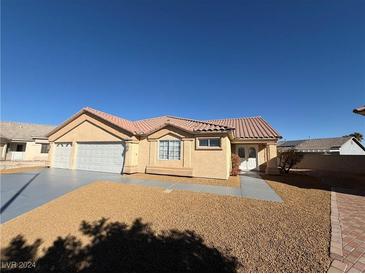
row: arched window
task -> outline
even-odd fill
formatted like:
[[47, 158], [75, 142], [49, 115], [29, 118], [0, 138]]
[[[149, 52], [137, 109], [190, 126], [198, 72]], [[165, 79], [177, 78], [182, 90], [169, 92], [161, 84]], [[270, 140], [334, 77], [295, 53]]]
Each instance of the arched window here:
[[238, 150], [238, 156], [241, 158], [245, 158], [245, 148], [243, 147], [239, 147]]
[[251, 147], [249, 149], [249, 158], [256, 158], [256, 152], [255, 148]]

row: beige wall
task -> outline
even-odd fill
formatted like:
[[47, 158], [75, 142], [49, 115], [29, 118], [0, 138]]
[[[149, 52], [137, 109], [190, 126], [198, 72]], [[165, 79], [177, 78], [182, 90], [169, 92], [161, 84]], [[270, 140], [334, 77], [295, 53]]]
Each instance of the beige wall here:
[[[215, 150], [210, 150], [196, 149], [196, 138], [190, 133], [168, 126], [152, 134], [146, 138], [142, 138], [139, 142], [138, 155], [138, 165], [136, 169], [137, 172], [141, 172], [177, 175], [185, 176], [204, 177], [210, 178], [227, 179], [230, 172], [231, 158], [231, 148], [229, 138], [223, 135], [221, 140], [222, 148]], [[159, 140], [181, 140], [181, 154], [180, 160], [160, 160], [158, 156]], [[211, 135], [216, 137], [218, 135]]]
[[24, 160], [40, 160], [44, 161], [48, 160], [48, 153], [41, 153], [41, 143], [31, 142], [27, 142], [26, 144], [26, 148], [24, 156]]
[[[105, 124], [85, 114], [83, 114], [60, 129], [49, 137], [51, 144], [51, 149], [49, 153], [49, 160], [52, 165], [54, 147], [54, 143], [68, 142], [72, 143], [71, 160], [71, 167], [76, 169], [77, 146], [77, 142], [110, 142], [121, 141], [124, 139], [131, 139], [129, 134], [128, 136], [126, 132], [121, 132], [112, 127]], [[134, 159], [133, 156], [134, 151], [134, 147], [132, 146], [131, 150], [126, 152], [126, 156], [125, 159], [127, 162], [128, 167], [133, 164]], [[132, 153], [129, 156], [128, 153]]]
[[312, 153], [314, 154], [305, 153], [303, 158], [301, 162], [294, 167], [295, 168], [309, 169], [327, 171], [341, 172], [361, 174], [365, 174], [365, 155], [327, 155]]
[[192, 151], [192, 157], [193, 177], [202, 177], [224, 179], [228, 179], [231, 167], [231, 145], [228, 136], [221, 137], [221, 149], [205, 149], [195, 149], [196, 145], [195, 142], [198, 140], [194, 139], [194, 148]]
[[6, 154], [5, 156], [6, 150], [5, 152], [7, 145], [4, 143], [0, 143], [0, 158], [1, 160], [5, 160]]
[[47, 161], [48, 159], [48, 153], [41, 153], [42, 142], [43, 143], [49, 144], [47, 140], [41, 140], [38, 142], [39, 141], [18, 142], [10, 143], [8, 144], [9, 148], [7, 155], [5, 155], [4, 159], [11, 160], [11, 155], [12, 151], [9, 150], [15, 150], [16, 145], [21, 143], [26, 145], [25, 146], [25, 150], [23, 153], [23, 159], [21, 160], [28, 161]]
[[129, 139], [132, 137], [131, 133], [126, 132], [120, 130], [115, 127], [110, 125], [110, 126], [86, 114], [83, 114], [78, 117], [48, 137], [50, 142], [57, 142], [90, 141], [115, 141], [123, 139]]

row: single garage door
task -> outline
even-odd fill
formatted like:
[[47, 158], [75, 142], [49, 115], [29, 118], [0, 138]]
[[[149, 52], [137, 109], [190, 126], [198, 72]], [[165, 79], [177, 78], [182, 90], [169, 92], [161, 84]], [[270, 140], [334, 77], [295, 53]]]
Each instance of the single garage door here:
[[78, 143], [77, 156], [77, 169], [95, 171], [103, 172], [120, 173], [122, 172], [123, 165], [124, 159], [124, 145], [121, 143]]
[[56, 143], [55, 146], [54, 157], [52, 166], [56, 168], [70, 168], [70, 159], [71, 155], [72, 145], [71, 143]]

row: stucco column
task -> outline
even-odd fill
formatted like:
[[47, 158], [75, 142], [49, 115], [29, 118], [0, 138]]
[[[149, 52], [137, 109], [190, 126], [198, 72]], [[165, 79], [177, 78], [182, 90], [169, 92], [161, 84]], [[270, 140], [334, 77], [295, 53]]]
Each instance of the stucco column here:
[[268, 144], [266, 145], [267, 159], [266, 174], [279, 174], [279, 172], [277, 166], [277, 148], [276, 144]]
[[150, 166], [154, 166], [156, 165], [157, 151], [157, 140], [149, 140], [149, 164]]
[[124, 161], [124, 168], [123, 172], [128, 173], [133, 173], [137, 172], [138, 158], [138, 146], [139, 142], [134, 140], [127, 140], [129, 141], [125, 141]]
[[184, 138], [183, 141], [183, 167], [186, 168], [191, 168], [191, 154], [193, 146], [193, 143], [194, 139], [190, 138]]
[[55, 143], [53, 142], [51, 142], [49, 143], [50, 147], [48, 154], [48, 166], [52, 166], [53, 156], [55, 150], [54, 145], [55, 147]]
[[3, 147], [1, 158], [2, 160], [6, 160], [6, 154], [8, 146], [8, 143], [5, 143]]
[[71, 157], [71, 164], [70, 162], [71, 169], [76, 169], [77, 161], [77, 143], [78, 142], [74, 141], [72, 143]]

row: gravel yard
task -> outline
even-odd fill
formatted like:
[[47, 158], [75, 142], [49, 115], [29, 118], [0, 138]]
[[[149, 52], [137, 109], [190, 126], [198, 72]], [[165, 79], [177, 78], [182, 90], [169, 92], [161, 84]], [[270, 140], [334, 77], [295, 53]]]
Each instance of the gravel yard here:
[[[31, 244], [38, 238], [43, 240], [39, 250], [51, 245], [58, 236], [74, 235], [86, 243], [86, 238], [79, 230], [81, 221], [85, 220], [91, 222], [98, 220], [103, 217], [108, 218], [108, 222], [118, 221], [130, 225], [139, 217], [143, 223], [149, 223], [156, 234], [164, 230], [193, 231], [203, 239], [206, 245], [215, 247], [223, 253], [236, 257], [240, 265], [234, 270], [246, 272], [326, 272], [330, 263], [329, 252], [330, 230], [330, 193], [311, 177], [298, 175], [286, 175], [288, 176], [267, 177], [269, 184], [283, 199], [284, 203], [267, 202], [240, 198], [179, 191], [167, 193], [162, 189], [105, 182], [97, 182], [78, 189], [6, 223], [1, 226], [1, 247], [6, 247], [11, 239], [20, 234]], [[102, 250], [103, 255], [109, 254], [107, 250]]]
[[127, 175], [128, 177], [144, 179], [149, 180], [153, 180], [170, 182], [183, 183], [203, 184], [212, 185], [216, 185], [234, 187], [240, 187], [240, 181], [239, 176], [231, 176], [226, 180], [219, 179], [201, 178], [180, 177], [176, 176], [158, 175], [138, 173], [135, 174]]

